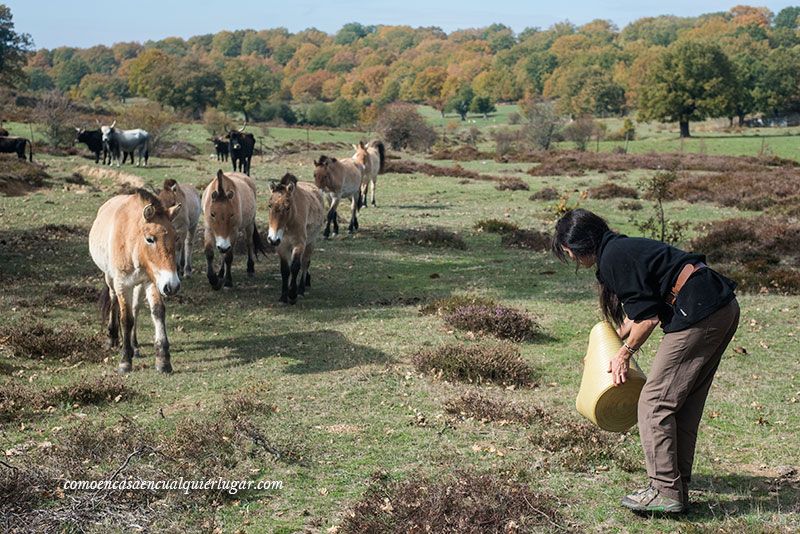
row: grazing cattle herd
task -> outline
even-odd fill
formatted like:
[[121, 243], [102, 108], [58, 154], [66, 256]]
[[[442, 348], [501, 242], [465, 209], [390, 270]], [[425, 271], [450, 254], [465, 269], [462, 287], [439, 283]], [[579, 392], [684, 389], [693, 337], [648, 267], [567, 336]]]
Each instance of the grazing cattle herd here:
[[[193, 186], [167, 178], [157, 195], [142, 188], [131, 194], [114, 196], [101, 205], [89, 233], [89, 248], [92, 259], [103, 274], [105, 286], [100, 298], [109, 347], [121, 346], [120, 373], [132, 371], [134, 357], [138, 357], [137, 318], [143, 301], [147, 300], [155, 330], [156, 370], [168, 373], [172, 371], [165, 320], [166, 314], [164, 298], [178, 293], [183, 279], [192, 274], [192, 247], [201, 215], [204, 227], [204, 247], [209, 285], [215, 290], [233, 287], [232, 266], [236, 244], [242, 241], [247, 251], [247, 275], [253, 277], [256, 255], [268, 253], [256, 225], [257, 193], [255, 180], [249, 176], [256, 137], [244, 131], [246, 123], [241, 129], [228, 131], [227, 135], [208, 139], [214, 144], [217, 160], [224, 162], [229, 154], [234, 171], [227, 174], [220, 169], [206, 186], [201, 198]], [[267, 241], [278, 255], [282, 283], [279, 301], [293, 305], [311, 284], [310, 260], [320, 233], [326, 238], [338, 234], [337, 208], [343, 197], [351, 200], [349, 233], [358, 231], [358, 210], [367, 206], [367, 195], [371, 188], [371, 204], [375, 206], [375, 190], [377, 175], [384, 172], [386, 155], [383, 142], [374, 140], [367, 143], [359, 142], [352, 157], [343, 159], [322, 155], [314, 163], [313, 182], [300, 181], [289, 173], [270, 183]], [[128, 155], [134, 163], [134, 154], [138, 155], [137, 166], [148, 165], [150, 134], [143, 129], [117, 130], [115, 121], [92, 131], [77, 127], [75, 141], [85, 144], [98, 164], [102, 153], [104, 165], [124, 163]], [[15, 153], [22, 159], [27, 145], [31, 162], [33, 150], [30, 139], [8, 136], [6, 129], [0, 128], [0, 152]], [[222, 261], [218, 270], [214, 266], [215, 251], [220, 253]]]

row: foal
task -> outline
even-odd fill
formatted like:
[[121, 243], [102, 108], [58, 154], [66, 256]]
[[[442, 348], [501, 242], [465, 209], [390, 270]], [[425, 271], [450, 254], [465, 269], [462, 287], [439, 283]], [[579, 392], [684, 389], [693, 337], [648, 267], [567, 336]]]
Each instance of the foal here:
[[385, 147], [382, 141], [377, 140], [373, 140], [365, 145], [361, 140], [357, 145], [353, 145], [356, 152], [351, 158], [364, 166], [365, 170], [361, 185], [361, 207], [367, 207], [367, 192], [371, 183], [371, 204], [376, 207], [375, 194], [377, 175], [384, 172], [385, 168]]
[[[272, 193], [269, 203], [269, 227], [268, 242], [276, 247], [280, 260], [282, 280], [281, 302], [295, 304], [298, 293], [303, 296], [306, 286], [310, 286], [311, 277], [308, 272], [311, 254], [325, 218], [325, 212], [322, 192], [313, 184], [306, 182], [298, 182], [294, 175], [286, 174], [278, 184], [274, 182], [270, 185]], [[298, 273], [300, 277], [299, 285], [297, 281]]]
[[107, 324], [110, 347], [119, 343], [119, 330], [122, 325], [122, 344], [119, 371], [124, 373], [132, 371], [132, 358], [139, 348], [135, 338], [135, 323], [143, 290], [145, 291], [155, 329], [156, 370], [167, 373], [172, 371], [165, 321], [165, 306], [161, 296], [172, 295], [178, 292], [180, 283], [175, 267], [175, 247], [177, 235], [171, 222], [182, 209], [179, 203], [167, 210], [156, 196], [140, 188], [135, 194], [114, 196], [100, 207], [89, 234], [89, 248], [93, 260], [103, 273], [107, 288], [100, 294], [104, 320]]
[[357, 212], [361, 202], [361, 184], [364, 171], [364, 165], [351, 159], [339, 160], [322, 155], [319, 160], [314, 162], [315, 166], [314, 176], [316, 186], [329, 195], [331, 202], [327, 217], [327, 224], [323, 234], [327, 239], [330, 235], [330, 227], [333, 222], [333, 236], [338, 234], [337, 208], [342, 198], [351, 198], [351, 218], [348, 230], [350, 234], [358, 229]]
[[200, 197], [194, 187], [188, 184], [178, 184], [174, 179], [166, 179], [158, 196], [162, 204], [166, 209], [178, 204], [183, 206], [177, 217], [172, 221], [178, 236], [178, 241], [176, 247], [176, 263], [179, 274], [183, 277], [189, 277], [192, 272], [192, 263], [191, 259], [194, 240], [201, 210], [200, 203]]
[[[244, 236], [248, 252], [247, 272], [249, 277], [254, 274], [254, 257], [259, 252], [266, 253], [255, 223], [256, 207], [256, 192], [255, 183], [250, 176], [240, 173], [225, 174], [219, 169], [216, 178], [209, 183], [202, 196], [205, 232], [204, 237], [204, 248], [207, 261], [207, 277], [213, 289], [217, 290], [223, 287], [232, 287], [231, 267], [234, 248], [240, 232]], [[224, 255], [224, 261], [218, 273], [213, 270], [214, 248]]]

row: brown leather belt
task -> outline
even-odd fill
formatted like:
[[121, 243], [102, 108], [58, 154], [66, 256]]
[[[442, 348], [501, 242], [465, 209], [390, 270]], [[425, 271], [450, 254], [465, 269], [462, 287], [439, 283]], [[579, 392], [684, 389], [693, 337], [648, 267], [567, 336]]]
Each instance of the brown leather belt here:
[[678, 276], [675, 284], [667, 295], [666, 298], [666, 302], [671, 305], [675, 304], [677, 296], [687, 281], [694, 273], [707, 267], [707, 265], [701, 262], [694, 264], [686, 264], [681, 270]]

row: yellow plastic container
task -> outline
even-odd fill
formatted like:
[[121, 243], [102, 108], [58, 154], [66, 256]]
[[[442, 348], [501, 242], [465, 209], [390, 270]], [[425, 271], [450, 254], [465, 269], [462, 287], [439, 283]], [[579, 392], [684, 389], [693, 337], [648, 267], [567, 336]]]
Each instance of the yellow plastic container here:
[[625, 384], [615, 387], [611, 375], [608, 371], [610, 361], [624, 344], [611, 324], [604, 321], [595, 325], [590, 332], [588, 348], [584, 362], [584, 370], [580, 388], [576, 401], [576, 407], [579, 413], [604, 430], [615, 432], [625, 432], [637, 423], [637, 406], [640, 393], [646, 380], [646, 376], [632, 357], [630, 361], [630, 367]]

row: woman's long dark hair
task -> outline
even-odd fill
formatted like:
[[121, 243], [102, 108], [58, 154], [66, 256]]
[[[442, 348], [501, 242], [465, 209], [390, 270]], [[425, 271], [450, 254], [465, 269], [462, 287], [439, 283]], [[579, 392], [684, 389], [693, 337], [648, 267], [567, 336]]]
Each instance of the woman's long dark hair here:
[[[557, 222], [551, 248], [554, 255], [562, 262], [567, 263], [571, 260], [562, 247], [568, 247], [577, 258], [597, 258], [599, 250], [604, 234], [610, 230], [606, 221], [601, 217], [587, 210], [578, 208], [568, 211]], [[599, 283], [599, 297], [601, 310], [605, 319], [619, 326], [624, 321], [624, 312], [618, 297], [605, 284]], [[576, 269], [581, 265], [576, 258]]]

